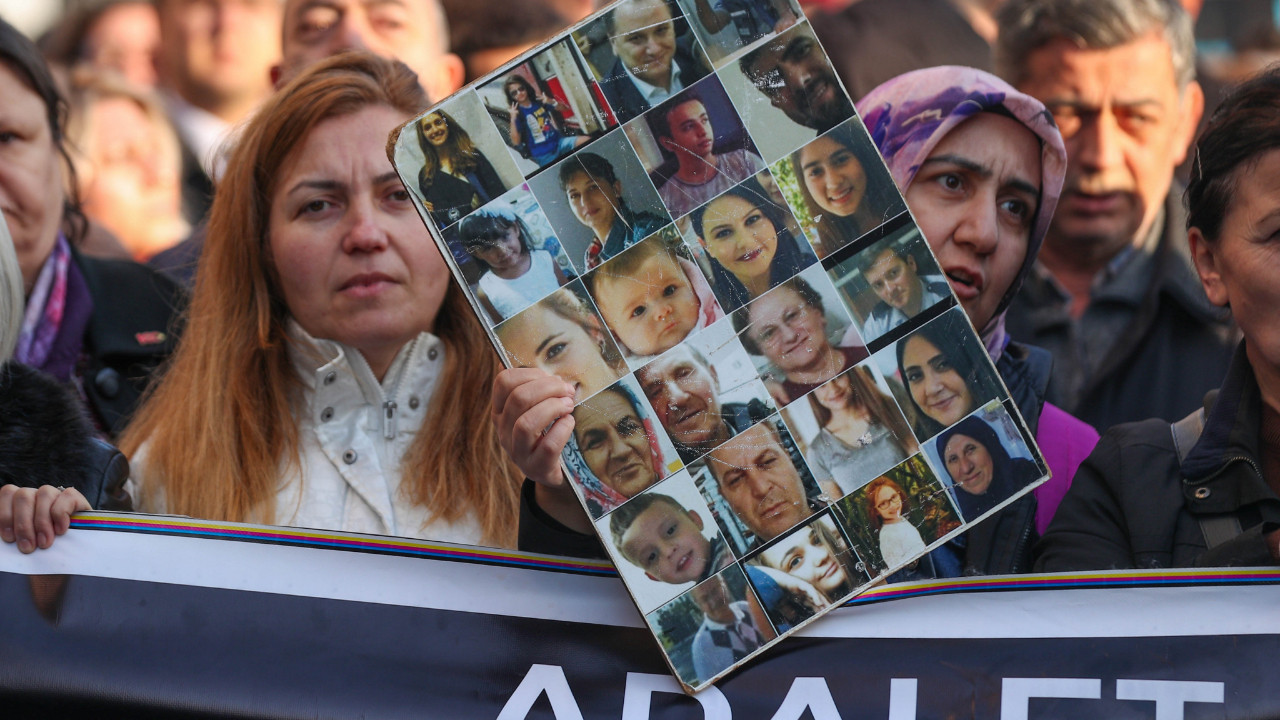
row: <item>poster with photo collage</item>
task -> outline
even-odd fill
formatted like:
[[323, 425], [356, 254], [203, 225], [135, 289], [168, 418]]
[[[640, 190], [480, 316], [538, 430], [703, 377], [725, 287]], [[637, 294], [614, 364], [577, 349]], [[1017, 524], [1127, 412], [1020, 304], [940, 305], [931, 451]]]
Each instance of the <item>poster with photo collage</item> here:
[[953, 293], [803, 13], [792, 0], [622, 0], [440, 103], [402, 128], [391, 150], [396, 167], [456, 277], [508, 366], [545, 369], [575, 387], [574, 430], [562, 457], [567, 476], [683, 687], [695, 692], [878, 580], [899, 581], [958, 573], [948, 541], [1046, 479], [1045, 465], [979, 338]]

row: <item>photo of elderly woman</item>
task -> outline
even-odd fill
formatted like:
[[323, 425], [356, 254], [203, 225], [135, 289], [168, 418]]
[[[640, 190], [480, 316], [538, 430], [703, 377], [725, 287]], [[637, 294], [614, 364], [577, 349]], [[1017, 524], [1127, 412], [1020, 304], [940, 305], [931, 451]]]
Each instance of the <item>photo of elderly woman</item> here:
[[[850, 257], [833, 263], [831, 258], [823, 263], [828, 266], [830, 275], [859, 324], [862, 337], [869, 343], [874, 343], [935, 305], [952, 300], [952, 291], [917, 227], [904, 215], [893, 223], [899, 226]], [[886, 343], [904, 330], [881, 341]]]
[[802, 402], [783, 410], [789, 424], [809, 439], [802, 449], [813, 474], [820, 480], [832, 480], [839, 488], [842, 496], [860, 488], [873, 478], [918, 452], [919, 446], [895, 401], [879, 383], [873, 368], [869, 364], [849, 370], [816, 389]]
[[659, 233], [621, 253], [584, 277], [584, 284], [590, 292], [603, 319], [627, 357], [630, 367], [638, 368], [724, 316], [702, 271], [690, 258], [688, 250], [676, 232]]
[[460, 265], [465, 276], [477, 276], [471, 285], [494, 324], [505, 320], [546, 296], [574, 277], [572, 268], [532, 196], [524, 191], [519, 191], [470, 214], [444, 233], [447, 242], [464, 250], [469, 260]]
[[837, 295], [835, 288], [820, 267], [816, 264], [733, 313], [732, 322], [745, 349], [751, 354], [762, 377], [779, 407], [785, 406], [840, 373], [866, 358], [868, 354]]
[[513, 367], [535, 367], [556, 376], [575, 387], [574, 402], [578, 404], [615, 382], [627, 372], [623, 358], [591, 303], [580, 281], [574, 281], [493, 329]]
[[949, 494], [934, 474], [922, 455], [917, 454], [838, 502], [835, 507], [844, 528], [854, 540], [854, 545], [870, 551], [862, 554], [874, 574], [897, 568], [903, 568], [889, 577], [891, 582], [935, 576], [928, 557], [913, 559], [924, 554], [927, 546], [961, 526], [961, 521], [954, 508]]
[[499, 131], [506, 138], [513, 157], [526, 176], [546, 167], [602, 134], [616, 123], [598, 98], [599, 88], [572, 38], [565, 38], [513, 68], [505, 75], [479, 87], [477, 91]]
[[714, 289], [726, 311], [733, 311], [816, 262], [815, 256], [806, 243], [797, 241], [789, 230], [789, 211], [775, 201], [754, 178], [749, 178], [691, 213], [691, 227], [697, 241], [708, 257]]
[[665, 209], [642, 165], [627, 141], [624, 133], [612, 133], [593, 144], [589, 150], [583, 150], [565, 159], [555, 168], [532, 179], [529, 184], [547, 216], [557, 231], [566, 251], [584, 271], [594, 268], [670, 223]]
[[876, 355], [876, 361], [883, 372], [888, 365], [905, 387], [915, 416], [913, 429], [919, 441], [923, 443], [993, 399], [1003, 399], [1006, 394], [987, 355], [962, 310], [957, 308], [947, 312], [896, 343], [892, 350], [887, 348]]
[[572, 479], [579, 487], [592, 517], [596, 519], [683, 466], [674, 448], [646, 403], [634, 378], [626, 377], [578, 406], [573, 413], [575, 425], [564, 457]]
[[579, 47], [583, 48], [603, 92], [619, 122], [624, 123], [638, 116], [666, 98], [703, 78], [710, 71], [710, 64], [700, 45], [693, 36], [679, 7], [669, 0], [624, 0], [613, 5], [612, 9], [573, 34]]
[[745, 562], [743, 566], [770, 619], [781, 633], [787, 631], [826, 608], [841, 601], [869, 579], [863, 562], [849, 546], [831, 516], [825, 512], [805, 525], [778, 539]]
[[754, 593], [749, 588], [741, 567], [733, 566], [710, 578], [647, 616], [648, 623], [660, 641], [681, 681], [692, 686], [708, 681], [729, 669], [777, 636]]
[[1017, 492], [1043, 477], [1045, 472], [1023, 437], [1013, 419], [1000, 403], [993, 402], [941, 433], [927, 448], [936, 467], [944, 469], [953, 485], [953, 496], [964, 520], [969, 523], [998, 506]]
[[821, 257], [829, 256], [890, 219], [905, 212], [906, 206], [873, 143], [859, 120], [855, 117], [839, 125], [805, 145], [772, 168], [793, 207], [814, 248]]

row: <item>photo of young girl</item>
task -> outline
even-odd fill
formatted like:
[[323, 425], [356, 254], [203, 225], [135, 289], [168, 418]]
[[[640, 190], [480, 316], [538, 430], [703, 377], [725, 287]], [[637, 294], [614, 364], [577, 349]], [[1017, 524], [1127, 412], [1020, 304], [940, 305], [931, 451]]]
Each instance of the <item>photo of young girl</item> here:
[[780, 632], [784, 632], [850, 595], [856, 588], [869, 581], [863, 561], [849, 546], [831, 516], [824, 512], [805, 525], [778, 539], [743, 564], [748, 577], [762, 601], [765, 612]]
[[513, 367], [535, 367], [556, 376], [575, 387], [574, 403], [578, 404], [615, 382], [628, 372], [621, 354], [590, 302], [580, 281], [574, 281], [496, 327], [494, 331]]
[[603, 319], [627, 357], [630, 368], [638, 368], [724, 316], [704, 275], [691, 258], [678, 234], [671, 227], [626, 250], [583, 277], [584, 283], [594, 299]]
[[615, 508], [683, 466], [672, 444], [646, 403], [634, 377], [625, 377], [576, 407], [573, 413], [575, 424], [564, 457], [571, 480], [578, 485], [590, 515], [595, 518]]
[[[574, 277], [570, 263], [552, 234], [535, 232], [532, 227], [546, 225], [529, 193], [521, 191], [468, 215], [445, 235], [455, 236], [480, 273], [473, 286], [478, 298], [495, 323], [509, 318], [549, 294]], [[526, 216], [535, 222], [526, 222]]]
[[[950, 495], [935, 475], [921, 454], [917, 454], [836, 503], [835, 507], [843, 526], [867, 563], [871, 575], [899, 569], [888, 579], [892, 582], [935, 576], [929, 558], [917, 559], [929, 545], [960, 526], [961, 520], [954, 507]], [[927, 572], [922, 565], [930, 565]]]

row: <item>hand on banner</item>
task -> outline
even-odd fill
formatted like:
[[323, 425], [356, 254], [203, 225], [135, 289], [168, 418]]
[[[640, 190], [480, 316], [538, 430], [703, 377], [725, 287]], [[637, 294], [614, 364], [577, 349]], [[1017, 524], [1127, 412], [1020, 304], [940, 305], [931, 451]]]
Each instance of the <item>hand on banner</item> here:
[[65, 534], [69, 528], [71, 515], [76, 512], [91, 510], [91, 506], [81, 493], [73, 488], [65, 489], [48, 485], [36, 489], [5, 485], [0, 488], [0, 539], [7, 543], [16, 543], [20, 552], [29, 553], [37, 548], [46, 549], [52, 545], [55, 536]]

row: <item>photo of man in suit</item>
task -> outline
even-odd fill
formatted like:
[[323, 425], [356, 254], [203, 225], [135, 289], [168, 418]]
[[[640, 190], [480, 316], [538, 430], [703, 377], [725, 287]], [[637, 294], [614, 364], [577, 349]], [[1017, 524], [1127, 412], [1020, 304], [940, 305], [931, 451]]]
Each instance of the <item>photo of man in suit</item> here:
[[690, 32], [678, 34], [672, 6], [664, 0], [627, 0], [603, 17], [609, 44], [616, 59], [600, 79], [600, 86], [620, 123], [630, 120], [705, 76], [710, 65]]

